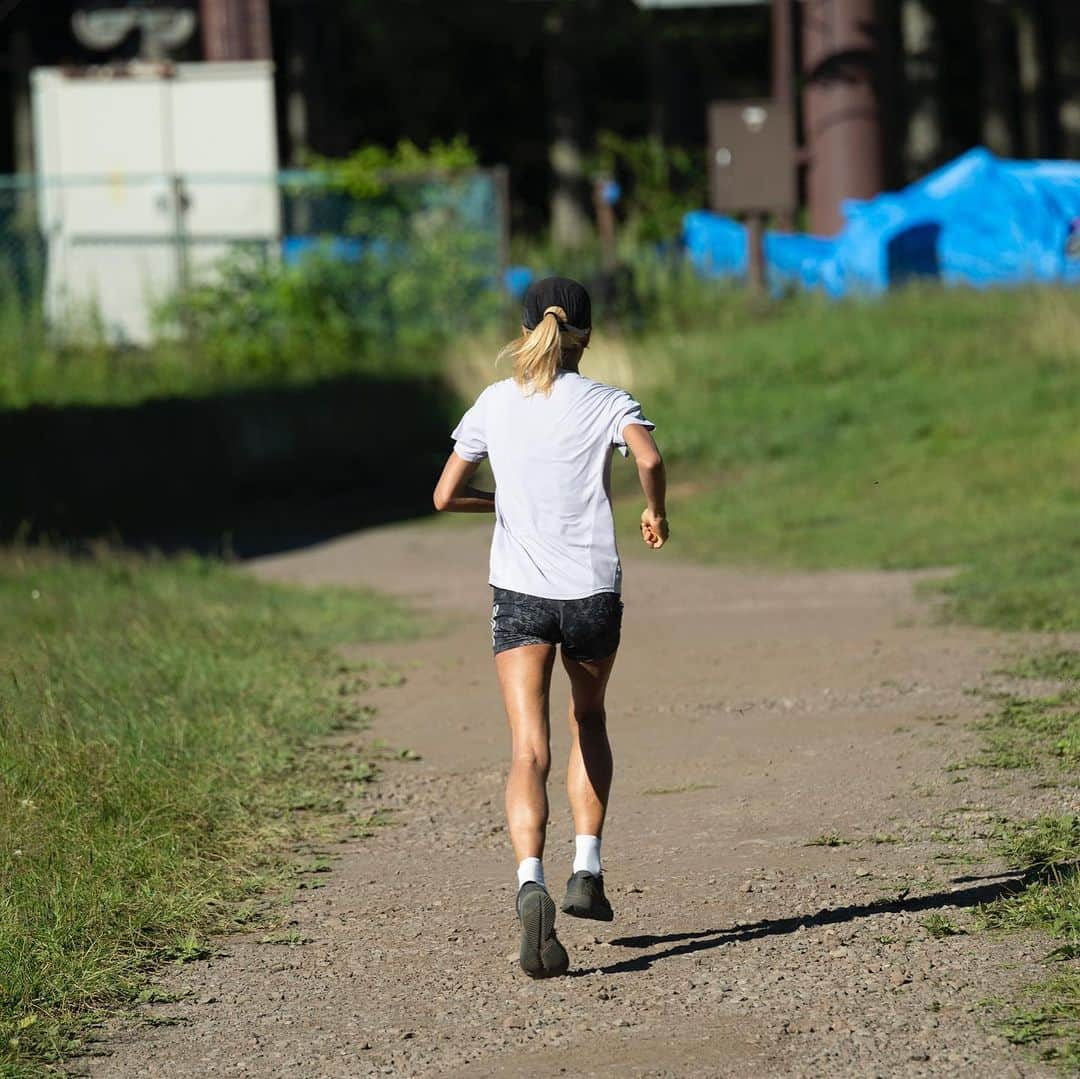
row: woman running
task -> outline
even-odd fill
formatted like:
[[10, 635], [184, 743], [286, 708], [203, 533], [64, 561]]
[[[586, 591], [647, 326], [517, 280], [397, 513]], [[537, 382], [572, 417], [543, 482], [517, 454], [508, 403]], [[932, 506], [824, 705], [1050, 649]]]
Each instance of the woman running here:
[[[557, 645], [570, 682], [570, 752], [567, 785], [576, 834], [576, 852], [562, 910], [576, 917], [610, 921], [614, 915], [605, 895], [600, 846], [612, 775], [604, 698], [621, 635], [621, 571], [610, 501], [610, 470], [613, 447], [633, 453], [647, 504], [641, 518], [641, 536], [648, 547], [659, 550], [667, 539], [664, 465], [650, 431], [654, 428], [630, 394], [580, 375], [578, 368], [591, 334], [591, 301], [584, 286], [557, 276], [534, 283], [525, 294], [522, 335], [499, 353], [513, 362], [513, 377], [485, 388], [453, 433], [455, 443], [433, 495], [438, 511], [496, 513], [488, 580], [493, 588], [492, 631], [496, 670], [511, 730], [512, 758], [506, 790], [506, 808], [511, 841], [518, 861], [516, 909], [521, 926], [520, 965], [531, 978], [563, 975], [569, 967], [568, 955], [554, 933], [555, 906], [547, 891], [542, 863], [548, 817], [546, 784], [549, 771], [549, 692]], [[489, 457], [498, 490], [492, 495], [469, 486], [480, 461]]]

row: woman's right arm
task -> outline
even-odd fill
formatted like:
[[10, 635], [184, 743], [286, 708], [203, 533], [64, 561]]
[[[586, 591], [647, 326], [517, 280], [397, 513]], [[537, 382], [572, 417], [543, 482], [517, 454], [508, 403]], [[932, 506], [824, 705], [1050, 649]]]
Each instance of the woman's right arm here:
[[643, 542], [652, 549], [658, 549], [663, 546], [670, 534], [666, 514], [666, 474], [663, 459], [649, 429], [639, 424], [630, 424], [624, 429], [623, 437], [635, 460], [642, 489], [646, 499], [646, 507], [641, 516], [641, 529]]
[[476, 472], [480, 462], [465, 460], [455, 452], [451, 452], [433, 494], [433, 502], [436, 509], [442, 512], [494, 512], [494, 493], [484, 492], [470, 486], [469, 481]]

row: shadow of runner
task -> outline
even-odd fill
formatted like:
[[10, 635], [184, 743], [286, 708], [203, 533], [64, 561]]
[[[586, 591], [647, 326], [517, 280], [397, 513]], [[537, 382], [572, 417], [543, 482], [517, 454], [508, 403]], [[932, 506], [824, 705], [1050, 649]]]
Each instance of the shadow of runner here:
[[1010, 872], [996, 875], [995, 882], [949, 892], [937, 892], [922, 896], [823, 909], [812, 915], [763, 920], [745, 925], [659, 935], [648, 934], [615, 938], [609, 942], [614, 946], [641, 949], [667, 944], [674, 946], [653, 954], [633, 957], [603, 967], [572, 971], [570, 976], [585, 976], [598, 971], [606, 975], [644, 971], [661, 960], [702, 952], [726, 944], [791, 933], [801, 929], [850, 922], [860, 918], [889, 913], [914, 913], [946, 907], [965, 908], [989, 902], [1016, 892], [1038, 876], [1034, 873]]

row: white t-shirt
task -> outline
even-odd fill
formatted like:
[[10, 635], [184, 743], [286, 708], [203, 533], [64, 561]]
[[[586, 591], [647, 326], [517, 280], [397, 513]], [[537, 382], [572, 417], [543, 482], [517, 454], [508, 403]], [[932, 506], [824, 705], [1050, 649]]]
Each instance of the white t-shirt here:
[[528, 395], [510, 378], [491, 385], [483, 391], [453, 432], [455, 452], [468, 462], [489, 457], [496, 482], [495, 508], [496, 518], [491, 550], [489, 582], [494, 586], [539, 597], [562, 600], [583, 598], [602, 592], [620, 592], [621, 572], [610, 500], [610, 465], [614, 446], [625, 456], [624, 429], [633, 423], [654, 429], [630, 394], [572, 372], [559, 372], [549, 397], [539, 393]]

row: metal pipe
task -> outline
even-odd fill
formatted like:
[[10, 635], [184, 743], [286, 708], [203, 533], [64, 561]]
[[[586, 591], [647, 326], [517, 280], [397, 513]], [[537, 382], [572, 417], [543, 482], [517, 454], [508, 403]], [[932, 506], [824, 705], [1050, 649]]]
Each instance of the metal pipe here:
[[771, 98], [792, 104], [794, 57], [793, 22], [792, 0], [772, 0], [771, 9], [771, 44], [772, 52], [771, 75]]
[[805, 125], [809, 159], [808, 192], [811, 231], [821, 235], [833, 235], [844, 224], [840, 206], [846, 198], [869, 198], [880, 192], [882, 180], [880, 122], [877, 88], [880, 35], [876, 24], [874, 0], [805, 0], [802, 41], [806, 84], [804, 94]]
[[[778, 101], [794, 109], [795, 105], [793, 96], [795, 67], [794, 44], [794, 29], [792, 0], [771, 0], [771, 95], [774, 101]], [[774, 225], [781, 231], [790, 232], [794, 227], [794, 207], [776, 211]], [[791, 158], [781, 166], [794, 171], [797, 167], [795, 157], [796, 145], [790, 146]]]
[[271, 27], [268, 0], [200, 0], [200, 13], [204, 58], [208, 61], [258, 60], [272, 58]]

